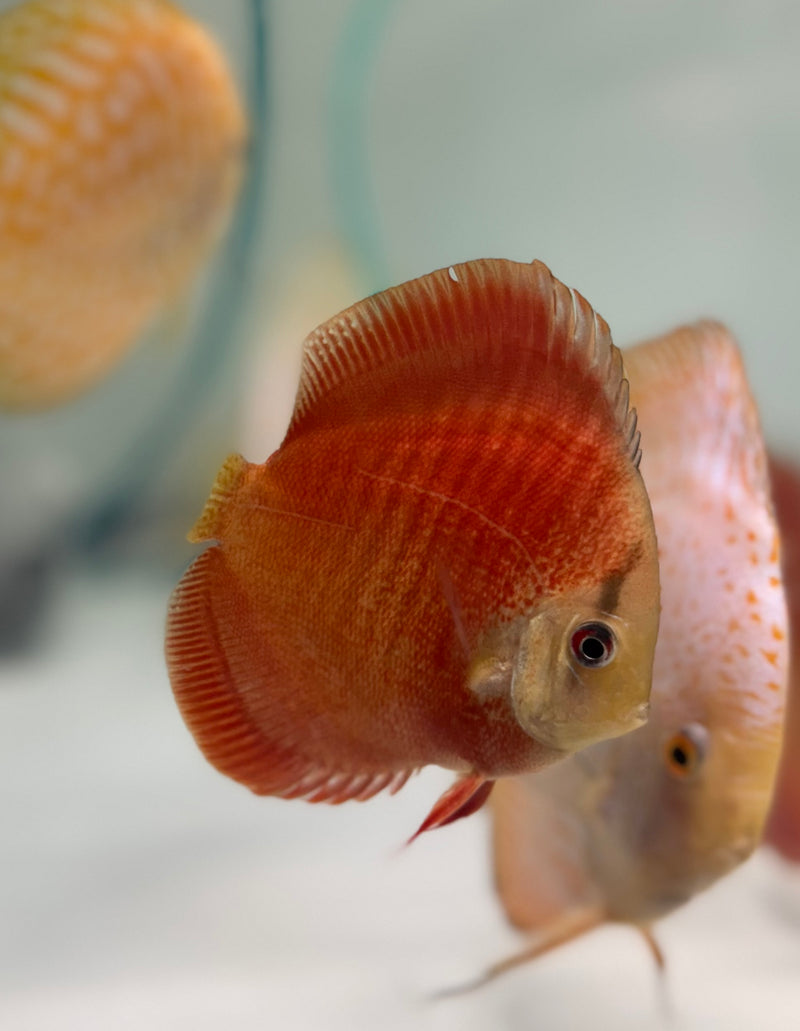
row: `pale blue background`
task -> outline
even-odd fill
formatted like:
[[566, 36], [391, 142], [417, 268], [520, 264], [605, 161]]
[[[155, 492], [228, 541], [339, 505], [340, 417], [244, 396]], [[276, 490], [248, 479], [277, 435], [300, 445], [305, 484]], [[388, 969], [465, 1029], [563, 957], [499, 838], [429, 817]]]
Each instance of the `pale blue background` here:
[[[39, 649], [31, 657], [0, 661], [0, 816], [4, 830], [0, 887], [0, 1027], [16, 1031], [351, 1029], [600, 1029], [795, 1030], [800, 1019], [800, 883], [766, 853], [660, 927], [668, 958], [674, 1021], [667, 1025], [649, 955], [628, 929], [603, 930], [474, 996], [430, 1006], [426, 993], [468, 978], [519, 945], [493, 900], [487, 861], [487, 822], [480, 816], [397, 851], [450, 776], [429, 770], [394, 797], [336, 809], [255, 798], [205, 765], [174, 709], [162, 659], [163, 611], [173, 580], [126, 567], [98, 575], [76, 566], [62, 582]], [[271, 19], [266, 228], [257, 276], [261, 321], [251, 343], [256, 357], [272, 344], [266, 326], [283, 303], [289, 265], [335, 239], [358, 269], [360, 292], [474, 256], [539, 257], [603, 313], [620, 345], [704, 314], [725, 320], [740, 338], [770, 438], [795, 450], [799, 430], [797, 308], [800, 267], [800, 6], [793, 2], [527, 2], [523, 0], [274, 0]], [[186, 4], [221, 23], [223, 4]], [[270, 396], [271, 385], [255, 381], [248, 392]], [[309, 309], [321, 284], [309, 278]], [[289, 405], [292, 378], [279, 391]]]

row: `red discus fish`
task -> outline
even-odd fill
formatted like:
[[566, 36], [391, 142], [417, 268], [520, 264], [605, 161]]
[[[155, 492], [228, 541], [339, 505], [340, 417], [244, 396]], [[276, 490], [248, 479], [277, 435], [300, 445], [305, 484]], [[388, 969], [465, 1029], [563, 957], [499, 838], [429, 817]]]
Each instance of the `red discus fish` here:
[[516, 926], [534, 934], [529, 949], [493, 968], [480, 983], [609, 921], [629, 923], [643, 932], [659, 962], [664, 962], [649, 926], [738, 865], [758, 846], [770, 803], [780, 747], [786, 680], [786, 609], [780, 577], [777, 533], [770, 503], [765, 451], [755, 408], [736, 346], [721, 325], [702, 323], [633, 349], [624, 356], [633, 398], [649, 438], [642, 469], [654, 511], [659, 542], [663, 606], [655, 658], [650, 719], [647, 726], [626, 737], [597, 745], [538, 776], [507, 779], [498, 784], [493, 797], [495, 866], [498, 889], [507, 915]]
[[191, 566], [171, 598], [165, 651], [179, 709], [205, 755], [218, 769], [259, 793], [337, 803], [399, 788], [414, 770], [431, 762], [463, 774], [419, 829], [441, 825], [480, 807], [496, 776], [537, 769], [592, 742], [629, 731], [645, 721], [659, 608], [657, 555], [649, 501], [638, 471], [639, 439], [621, 361], [606, 326], [581, 296], [554, 279], [542, 264], [484, 259], [441, 270], [368, 298], [324, 324], [308, 337], [294, 414], [282, 447], [262, 466], [232, 455], [224, 464], [190, 540], [215, 542]]
[[782, 535], [782, 566], [789, 610], [790, 642], [790, 690], [783, 747], [774, 799], [764, 839], [785, 858], [794, 862], [800, 861], [800, 467], [784, 459], [772, 458], [770, 462], [770, 474], [774, 504]]

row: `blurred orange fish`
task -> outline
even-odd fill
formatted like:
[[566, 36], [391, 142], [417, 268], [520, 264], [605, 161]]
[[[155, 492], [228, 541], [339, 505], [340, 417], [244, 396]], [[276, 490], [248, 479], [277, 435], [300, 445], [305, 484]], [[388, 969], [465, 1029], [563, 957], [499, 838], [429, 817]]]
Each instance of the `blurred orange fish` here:
[[246, 127], [241, 104], [222, 55], [206, 31], [165, 0], [29, 0], [0, 14], [0, 408], [25, 409], [56, 404], [93, 385], [114, 366], [156, 314], [184, 290], [226, 225], [241, 181]]
[[789, 608], [790, 626], [790, 690], [783, 748], [774, 799], [764, 839], [785, 858], [794, 862], [800, 862], [800, 468], [792, 462], [775, 457], [770, 459], [770, 474], [774, 504], [782, 535], [782, 568]]
[[787, 666], [785, 601], [780, 579], [777, 532], [771, 508], [763, 440], [737, 348], [722, 326], [704, 322], [625, 352], [625, 363], [646, 440], [643, 473], [653, 507], [659, 543], [663, 606], [654, 667], [651, 713], [647, 726], [624, 738], [598, 745], [537, 776], [503, 780], [496, 787], [493, 801], [496, 884], [508, 918], [519, 928], [534, 933], [530, 948], [491, 969], [480, 983], [608, 921], [627, 922], [642, 930], [660, 961], [661, 955], [649, 926], [741, 863], [758, 845], [769, 806], [780, 746]]
[[480, 807], [495, 776], [536, 769], [590, 743], [631, 730], [645, 720], [659, 607], [657, 558], [650, 506], [638, 469], [640, 451], [621, 361], [605, 325], [580, 295], [561, 284], [541, 265], [485, 259], [441, 270], [364, 300], [323, 325], [308, 338], [294, 415], [281, 448], [262, 466], [228, 458], [190, 540], [218, 542], [194, 562], [173, 594], [168, 617], [166, 655], [178, 707], [204, 753], [218, 769], [259, 793], [336, 803], [399, 788], [414, 770], [431, 762], [463, 774], [419, 829], [441, 825]]

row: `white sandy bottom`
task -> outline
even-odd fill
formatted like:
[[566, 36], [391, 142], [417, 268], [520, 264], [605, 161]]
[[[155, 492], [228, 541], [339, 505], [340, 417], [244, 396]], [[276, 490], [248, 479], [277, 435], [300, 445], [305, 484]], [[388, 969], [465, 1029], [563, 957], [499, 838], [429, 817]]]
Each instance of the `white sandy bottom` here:
[[176, 714], [162, 660], [162, 625], [168, 587], [127, 573], [114, 578], [71, 577], [62, 584], [45, 647], [29, 661], [0, 665], [0, 809], [5, 830], [0, 898], [0, 1028], [14, 1029], [172, 1029], [248, 1031], [258, 1029], [580, 1029], [796, 1029], [800, 1024], [800, 881], [766, 852], [659, 927], [669, 965], [665, 1004], [649, 954], [637, 935], [626, 928], [606, 928], [473, 994], [431, 1003], [431, 992], [465, 981], [523, 943], [504, 923], [491, 891], [486, 820], [482, 815], [423, 838], [407, 851], [399, 848], [451, 777], [427, 770], [397, 796], [336, 808], [254, 798], [207, 767]]

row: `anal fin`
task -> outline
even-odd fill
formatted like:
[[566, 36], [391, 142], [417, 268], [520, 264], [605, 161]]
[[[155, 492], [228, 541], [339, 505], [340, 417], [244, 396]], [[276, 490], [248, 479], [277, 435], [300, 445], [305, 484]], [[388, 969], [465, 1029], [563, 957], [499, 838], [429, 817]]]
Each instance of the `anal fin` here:
[[301, 798], [310, 803], [323, 803], [338, 805], [348, 801], [366, 801], [385, 790], [394, 795], [407, 781], [413, 770], [391, 771], [381, 771], [374, 773], [333, 773], [311, 767], [294, 783], [269, 793], [287, 799]]

